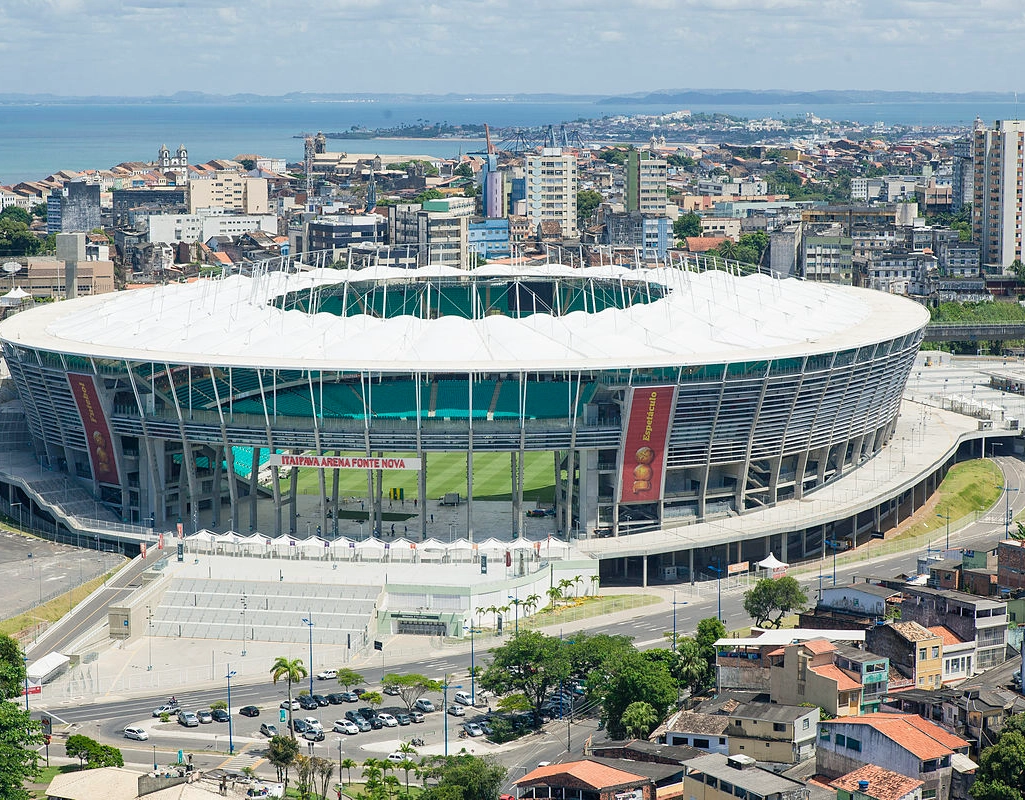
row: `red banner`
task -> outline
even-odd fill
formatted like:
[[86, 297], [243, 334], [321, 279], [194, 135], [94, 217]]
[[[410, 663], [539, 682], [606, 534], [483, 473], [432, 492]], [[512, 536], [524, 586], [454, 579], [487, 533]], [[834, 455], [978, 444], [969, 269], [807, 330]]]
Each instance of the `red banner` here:
[[663, 480], [666, 445], [673, 405], [675, 386], [650, 386], [632, 388], [628, 424], [621, 468], [621, 480], [620, 503], [642, 503], [658, 501], [661, 496]]
[[88, 374], [68, 373], [67, 378], [82, 420], [95, 479], [100, 482], [116, 485], [120, 485], [110, 431], [103, 410], [93, 377]]

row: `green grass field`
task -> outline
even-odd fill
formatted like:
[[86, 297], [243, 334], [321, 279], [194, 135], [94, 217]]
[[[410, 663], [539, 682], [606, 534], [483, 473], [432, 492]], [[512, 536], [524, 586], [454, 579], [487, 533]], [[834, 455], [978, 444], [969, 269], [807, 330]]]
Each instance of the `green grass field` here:
[[[510, 456], [506, 453], [474, 453], [474, 498], [480, 500], [510, 501], [511, 497], [511, 477]], [[428, 453], [427, 458], [427, 498], [439, 498], [448, 492], [458, 492], [461, 496], [466, 496], [466, 456], [462, 453]], [[552, 454], [526, 452], [524, 462], [524, 499], [531, 502], [554, 502], [554, 459]], [[413, 471], [384, 472], [384, 491], [386, 497], [390, 488], [402, 488], [407, 502], [417, 496], [417, 473]], [[341, 471], [338, 494], [345, 497], [367, 497], [366, 471]], [[299, 470], [298, 491], [305, 494], [319, 494], [317, 470]], [[331, 493], [332, 475], [329, 469], [325, 474], [327, 489]], [[413, 456], [416, 454], [388, 453], [397, 456]], [[364, 455], [360, 453], [343, 453], [343, 455]]]

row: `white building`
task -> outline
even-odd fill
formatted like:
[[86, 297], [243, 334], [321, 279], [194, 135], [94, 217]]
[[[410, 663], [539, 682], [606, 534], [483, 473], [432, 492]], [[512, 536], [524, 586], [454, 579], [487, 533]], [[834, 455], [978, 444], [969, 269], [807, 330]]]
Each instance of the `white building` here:
[[206, 241], [215, 236], [235, 236], [260, 230], [273, 234], [277, 234], [277, 217], [273, 215], [236, 215], [223, 214], [159, 215], [149, 215], [148, 220], [150, 241], [154, 243], [161, 242], [171, 243], [183, 241], [187, 242]]
[[578, 236], [577, 223], [577, 205], [578, 175], [576, 157], [573, 153], [564, 153], [561, 148], [544, 148], [540, 154], [529, 154], [525, 156], [526, 187], [526, 214], [533, 230], [542, 222], [554, 221], [560, 223], [563, 238], [574, 238]]
[[189, 212], [194, 215], [201, 209], [221, 209], [249, 214], [268, 214], [268, 187], [266, 178], [252, 178], [234, 171], [226, 170], [217, 172], [209, 178], [194, 178], [189, 180]]

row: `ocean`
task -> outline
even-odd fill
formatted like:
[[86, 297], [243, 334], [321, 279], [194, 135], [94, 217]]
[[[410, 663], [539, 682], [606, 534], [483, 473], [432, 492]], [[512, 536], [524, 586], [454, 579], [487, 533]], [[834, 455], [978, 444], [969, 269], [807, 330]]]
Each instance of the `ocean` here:
[[[260, 104], [22, 104], [0, 104], [0, 185], [38, 179], [61, 169], [105, 169], [123, 161], [152, 161], [162, 143], [173, 149], [184, 143], [194, 164], [247, 152], [301, 161], [304, 143], [296, 134], [343, 131], [355, 126], [377, 128], [421, 121], [460, 123], [487, 122], [494, 126], [537, 126], [619, 114], [657, 114], [679, 109], [676, 105], [600, 104], [591, 100], [547, 102], [493, 101], [424, 101], [418, 102], [279, 102]], [[1016, 116], [1015, 103], [988, 103], [822, 105], [719, 105], [689, 106], [692, 111], [719, 112], [752, 118], [775, 117], [793, 118], [809, 112], [824, 118], [872, 123], [969, 126], [978, 114], [987, 122]], [[332, 140], [330, 149], [387, 154], [420, 154], [447, 158], [483, 147], [481, 141], [429, 140]]]

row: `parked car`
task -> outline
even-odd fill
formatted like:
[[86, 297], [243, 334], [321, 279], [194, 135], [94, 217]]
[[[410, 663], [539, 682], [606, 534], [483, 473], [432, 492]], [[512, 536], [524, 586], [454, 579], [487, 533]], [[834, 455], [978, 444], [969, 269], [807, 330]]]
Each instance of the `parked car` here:
[[490, 736], [493, 732], [493, 728], [487, 720], [482, 720], [478, 722], [478, 723], [484, 734]]
[[471, 721], [463, 724], [463, 728], [470, 737], [475, 737], [484, 735], [484, 732], [480, 725]]
[[295, 711], [300, 709], [301, 707], [297, 699], [293, 698], [291, 701], [291, 708], [288, 700], [282, 700], [278, 708]]
[[219, 709], [215, 709], [211, 712], [214, 720], [221, 723], [230, 721], [230, 716], [226, 710], [217, 708]]
[[303, 738], [309, 741], [317, 742], [324, 741], [325, 737], [324, 731], [320, 728], [307, 727], [307, 729], [302, 733]]
[[406, 760], [409, 756], [406, 754], [396, 751], [388, 754], [387, 759], [389, 762], [396, 763], [401, 763]]
[[329, 693], [326, 697], [330, 705], [342, 704], [345, 700], [343, 694], [343, 693]]
[[317, 729], [323, 730], [322, 726], [320, 722], [317, 718], [311, 717], [307, 717], [303, 720], [308, 728]]
[[356, 710], [365, 720], [370, 721], [377, 715], [377, 711], [370, 707], [363, 707]]
[[178, 712], [177, 719], [178, 723], [186, 727], [196, 727], [200, 724], [197, 716], [195, 712], [182, 710]]
[[317, 701], [311, 695], [301, 695], [298, 700], [300, 708], [304, 710], [315, 710], [320, 707]]
[[344, 717], [346, 719], [353, 722], [364, 719], [357, 710], [350, 710], [345, 712]]
[[425, 718], [423, 713], [420, 710], [414, 709], [409, 712], [409, 716], [410, 720], [414, 723], [420, 723], [424, 722]]
[[317, 703], [319, 707], [325, 707], [329, 705], [330, 701], [324, 696], [319, 694], [315, 694], [311, 697]]
[[458, 705], [452, 705], [447, 708], [447, 713], [453, 716], [465, 716], [465, 711], [462, 706]]
[[373, 729], [370, 723], [361, 717], [357, 717], [357, 719], [353, 722], [357, 727], [360, 732], [367, 732]]
[[333, 669], [327, 669], [320, 672], [316, 675], [316, 680], [331, 680], [337, 678], [337, 670]]
[[259, 716], [259, 708], [255, 706], [251, 705], [240, 707], [239, 714], [246, 717], [255, 717]]
[[359, 694], [354, 691], [347, 691], [339, 693], [339, 694], [343, 701], [344, 702], [359, 702]]
[[201, 724], [205, 724], [212, 723], [213, 719], [213, 716], [211, 711], [207, 709], [201, 709], [196, 712], [197, 718]]
[[381, 721], [384, 727], [397, 727], [398, 723], [395, 717], [391, 714], [382, 712], [382, 713], [377, 714], [377, 719]]
[[410, 725], [411, 721], [411, 715], [404, 713], [399, 713], [394, 716], [399, 726], [406, 726]]
[[398, 696], [400, 693], [399, 687], [394, 685], [385, 685], [383, 688], [383, 694], [393, 696]]
[[471, 693], [461, 690], [454, 693], [454, 698], [455, 702], [462, 705], [473, 706], [473, 699]]
[[355, 735], [360, 732], [358, 726], [350, 720], [343, 719], [335, 721], [332, 730], [338, 733], [343, 733], [349, 735]]
[[123, 729], [124, 738], [140, 741], [148, 740], [149, 737], [147, 732], [143, 728], [134, 726], [129, 726]]
[[295, 733], [300, 734], [304, 733], [308, 727], [303, 719], [296, 716], [292, 721], [292, 727]]
[[417, 710], [427, 713], [434, 712], [435, 708], [434, 704], [427, 698], [419, 698], [414, 705]]
[[179, 709], [177, 704], [170, 704], [166, 703], [153, 710], [152, 715], [154, 717], [159, 717], [165, 714], [173, 715], [177, 713]]
[[259, 732], [263, 735], [267, 736], [268, 738], [273, 737], [278, 735], [278, 731], [277, 727], [273, 724], [267, 723], [262, 723], [260, 727]]

